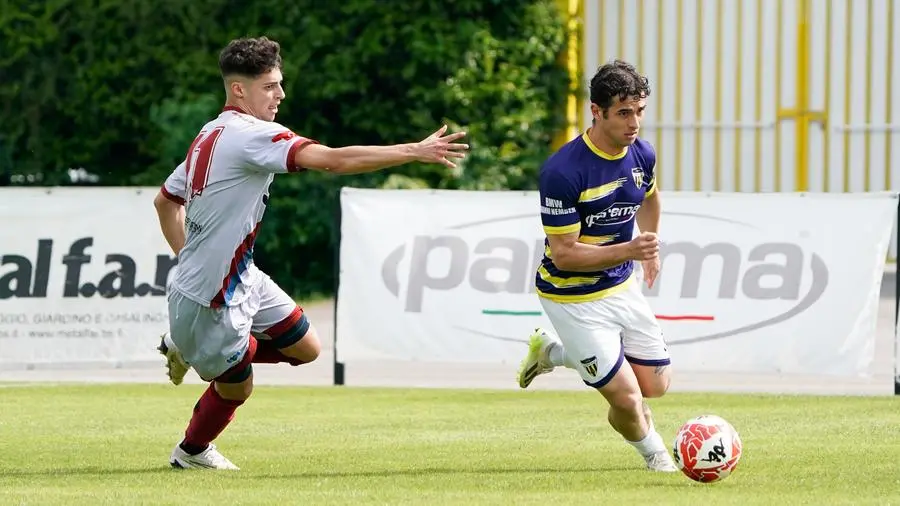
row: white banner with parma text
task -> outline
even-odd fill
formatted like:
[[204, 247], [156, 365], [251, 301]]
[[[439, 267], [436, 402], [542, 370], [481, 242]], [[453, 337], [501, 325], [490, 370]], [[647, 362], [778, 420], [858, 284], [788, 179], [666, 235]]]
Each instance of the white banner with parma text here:
[[100, 364], [111, 365], [158, 360], [159, 335], [168, 329], [165, 284], [176, 259], [161, 234], [152, 201], [159, 188], [5, 188], [0, 191], [0, 316], [0, 369], [69, 364]]
[[[879, 291], [893, 222], [899, 205], [895, 194], [718, 194], [664, 192], [661, 231], [662, 272], [651, 291], [642, 283], [646, 297], [661, 323], [673, 360], [679, 370], [866, 376], [873, 359]], [[536, 326], [550, 326], [534, 291], [534, 273], [544, 248], [537, 192], [480, 192], [420, 190], [365, 190], [344, 188], [341, 197], [340, 283], [337, 306], [337, 357], [340, 361], [392, 359], [438, 362], [516, 363], [524, 354], [528, 336]]]

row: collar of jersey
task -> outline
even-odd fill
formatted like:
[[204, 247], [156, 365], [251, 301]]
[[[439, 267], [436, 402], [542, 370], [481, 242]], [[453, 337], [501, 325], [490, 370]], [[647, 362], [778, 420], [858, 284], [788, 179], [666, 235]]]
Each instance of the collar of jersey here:
[[615, 155], [611, 155], [601, 150], [593, 144], [588, 135], [588, 131], [585, 131], [582, 136], [583, 140], [592, 152], [601, 158], [608, 160], [617, 160], [625, 157], [628, 151], [627, 145], [620, 154]]
[[240, 108], [235, 106], [227, 105], [223, 107], [223, 112], [228, 111], [233, 111], [238, 112], [244, 114], [246, 114], [246, 112]]

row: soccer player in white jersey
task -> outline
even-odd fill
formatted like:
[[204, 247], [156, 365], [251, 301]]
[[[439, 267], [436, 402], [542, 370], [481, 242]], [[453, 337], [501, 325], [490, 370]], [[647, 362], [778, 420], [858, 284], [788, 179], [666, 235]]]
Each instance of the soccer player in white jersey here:
[[446, 126], [420, 142], [385, 146], [352, 146], [331, 149], [274, 122], [279, 104], [286, 98], [282, 85], [282, 63], [279, 43], [263, 37], [233, 40], [220, 53], [219, 64], [226, 91], [225, 110], [202, 128], [187, 152], [186, 158], [168, 177], [154, 201], [163, 234], [179, 259], [168, 288], [169, 333], [164, 334], [159, 350], [166, 357], [169, 379], [179, 385], [190, 367], [210, 385], [195, 406], [183, 439], [174, 447], [169, 463], [176, 468], [237, 469], [212, 443], [232, 419], [237, 408], [249, 398], [253, 385], [252, 363], [286, 363], [296, 365], [316, 360], [321, 348], [316, 331], [300, 308], [277, 284], [253, 264], [253, 247], [269, 197], [269, 186], [275, 174], [302, 172], [308, 169], [346, 175], [367, 172], [417, 161], [455, 167], [453, 160], [463, 157], [468, 145], [459, 142], [465, 132], [446, 134]]
[[[655, 429], [645, 398], [661, 396], [667, 391], [670, 380], [670, 357], [659, 326], [635, 279], [634, 262], [641, 261], [646, 281], [651, 287], [660, 269], [657, 234], [660, 220], [660, 193], [655, 181], [656, 155], [651, 145], [637, 136], [650, 91], [648, 80], [631, 65], [619, 60], [603, 65], [589, 83], [593, 126], [552, 155], [541, 168], [539, 179], [542, 221], [546, 236], [544, 256], [536, 274], [536, 287], [539, 299], [558, 337], [546, 330], [536, 328], [517, 376], [520, 388], [527, 388], [534, 378], [561, 365], [578, 371], [586, 384], [597, 389], [609, 402], [608, 421], [644, 458], [648, 469], [673, 473], [676, 469], [663, 440]], [[641, 233], [635, 237], [635, 220]]]

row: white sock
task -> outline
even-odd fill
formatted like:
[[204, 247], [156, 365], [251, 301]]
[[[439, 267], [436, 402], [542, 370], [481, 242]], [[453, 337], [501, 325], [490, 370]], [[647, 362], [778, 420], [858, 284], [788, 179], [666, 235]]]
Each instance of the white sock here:
[[561, 343], [557, 342], [550, 346], [548, 353], [548, 358], [551, 364], [555, 367], [563, 366], [572, 369], [576, 369], [577, 365], [572, 362], [569, 358], [564, 347]]
[[667, 448], [660, 434], [654, 430], [651, 430], [641, 441], [630, 441], [626, 440], [630, 444], [643, 456], [647, 456], [661, 452], [667, 452]]
[[555, 343], [550, 346], [548, 352], [548, 358], [550, 363], [555, 367], [564, 366], [565, 349], [561, 343]]

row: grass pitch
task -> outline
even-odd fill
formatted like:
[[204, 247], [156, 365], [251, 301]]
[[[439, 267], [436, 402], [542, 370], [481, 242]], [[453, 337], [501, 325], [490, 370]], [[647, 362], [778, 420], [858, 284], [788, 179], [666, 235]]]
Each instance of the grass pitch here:
[[730, 421], [743, 437], [744, 455], [734, 474], [722, 483], [696, 484], [682, 475], [645, 472], [642, 459], [607, 426], [603, 399], [593, 392], [409, 390], [342, 387], [304, 388], [258, 387], [217, 443], [221, 451], [243, 470], [236, 472], [178, 471], [168, 467], [168, 454], [180, 437], [202, 387], [193, 385], [0, 386], [0, 505], [239, 504], [515, 504], [686, 504], [900, 504], [900, 399], [878, 398], [672, 394], [652, 403], [658, 428], [669, 443], [680, 424], [698, 414], [715, 413]]

